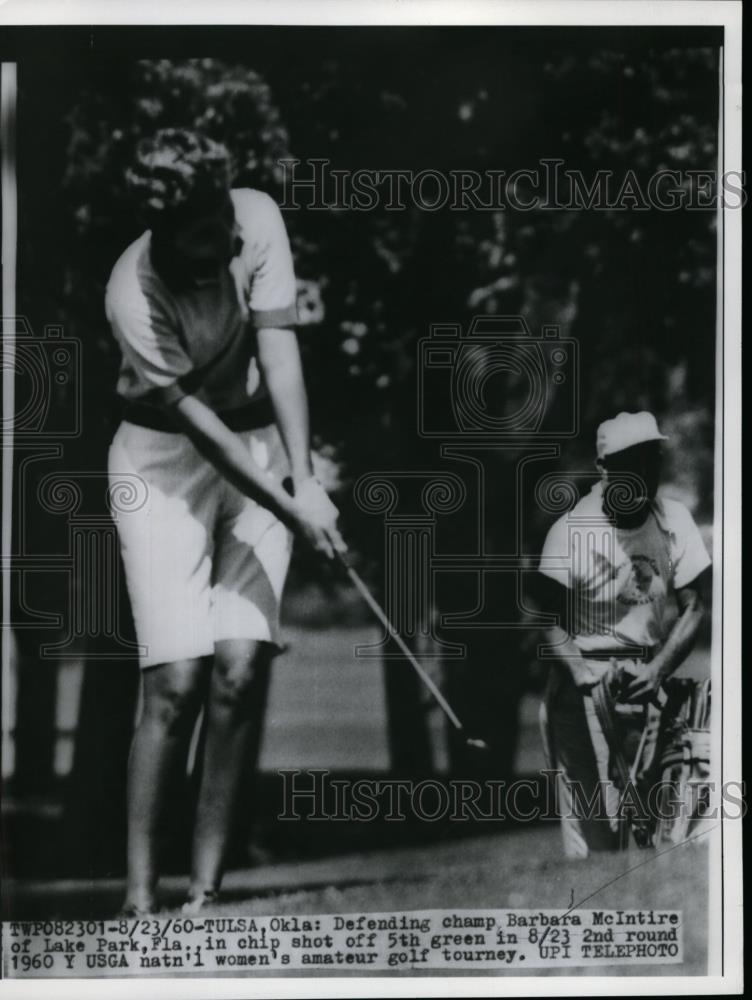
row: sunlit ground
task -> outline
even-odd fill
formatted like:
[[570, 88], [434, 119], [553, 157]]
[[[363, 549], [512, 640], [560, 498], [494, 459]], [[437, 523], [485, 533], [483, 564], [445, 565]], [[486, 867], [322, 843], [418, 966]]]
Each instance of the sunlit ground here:
[[[329, 857], [275, 862], [273, 849], [254, 867], [227, 873], [221, 901], [206, 912], [224, 915], [260, 915], [463, 908], [567, 908], [581, 902], [584, 908], [652, 908], [683, 910], [684, 964], [676, 965], [549, 970], [547, 974], [704, 974], [707, 958], [707, 852], [704, 839], [658, 856], [654, 851], [595, 856], [582, 861], [567, 861], [562, 854], [557, 822], [544, 822], [525, 828], [434, 843], [375, 850], [345, 850]], [[379, 662], [354, 656], [354, 646], [378, 639], [378, 632], [361, 628], [349, 630], [289, 630], [290, 649], [275, 665], [261, 764], [264, 771], [290, 766], [386, 770], [388, 766], [383, 685]], [[121, 879], [7, 883], [17, 916], [111, 917], [122, 901], [123, 883]], [[530, 773], [543, 766], [536, 721], [536, 699], [530, 695], [522, 704], [522, 730], [516, 765], [520, 773]], [[178, 915], [188, 885], [185, 875], [163, 878], [160, 898], [164, 917]], [[701, 653], [693, 657], [699, 673], [707, 658]]]

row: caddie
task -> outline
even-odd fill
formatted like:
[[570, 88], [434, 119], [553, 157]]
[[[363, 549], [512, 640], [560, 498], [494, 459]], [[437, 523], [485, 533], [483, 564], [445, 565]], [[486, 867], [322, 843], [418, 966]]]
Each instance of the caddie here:
[[[711, 562], [693, 517], [681, 502], [658, 496], [664, 437], [650, 412], [622, 412], [598, 426], [595, 463], [601, 478], [591, 491], [550, 527], [539, 562], [539, 605], [556, 615], [559, 625], [547, 630], [546, 639], [554, 657], [541, 710], [541, 727], [548, 764], [556, 771], [557, 807], [561, 818], [565, 855], [584, 858], [591, 851], [623, 848], [625, 825], [618, 817], [625, 765], [631, 768], [643, 735], [656, 729], [646, 725], [665, 681], [678, 669], [692, 648], [703, 616], [699, 579]], [[603, 690], [614, 696], [615, 724], [604, 732], [604, 716], [599, 699]]]
[[[123, 356], [117, 390], [124, 403], [123, 417], [108, 453], [112, 494], [120, 481], [141, 484], [141, 501], [115, 514], [140, 653], [143, 710], [135, 732], [128, 765], [128, 878], [124, 913], [134, 916], [155, 912], [159, 863], [158, 848], [168, 790], [185, 765], [189, 740], [200, 708], [205, 710], [188, 913], [216, 899], [262, 671], [279, 645], [279, 606], [295, 532], [328, 557], [345, 547], [336, 526], [337, 511], [312, 473], [307, 402], [296, 335], [296, 284], [289, 242], [280, 210], [270, 195], [250, 188], [231, 188], [232, 162], [225, 146], [185, 129], [164, 129], [140, 145], [128, 179], [147, 229], [120, 255], [106, 289], [106, 313]], [[283, 486], [289, 476], [294, 495]]]

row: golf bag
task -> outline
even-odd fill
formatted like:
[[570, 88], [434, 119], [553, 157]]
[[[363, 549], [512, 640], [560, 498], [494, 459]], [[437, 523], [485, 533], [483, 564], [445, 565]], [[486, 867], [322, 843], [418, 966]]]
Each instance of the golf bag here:
[[658, 789], [655, 797], [657, 814], [653, 841], [656, 847], [670, 846], [686, 840], [698, 831], [710, 808], [710, 679], [700, 682], [687, 679], [676, 679], [666, 682], [667, 703], [663, 710], [664, 718], [658, 765]]
[[710, 806], [710, 680], [698, 681], [686, 678], [667, 680], [663, 686], [664, 698], [660, 707], [651, 704], [646, 707], [645, 726], [636, 754], [627, 756], [618, 708], [618, 678], [605, 676], [593, 690], [593, 703], [610, 751], [613, 782], [624, 794], [624, 810], [621, 820], [620, 846], [627, 849], [630, 830], [638, 847], [663, 847], [680, 843], [693, 835], [707, 814]]

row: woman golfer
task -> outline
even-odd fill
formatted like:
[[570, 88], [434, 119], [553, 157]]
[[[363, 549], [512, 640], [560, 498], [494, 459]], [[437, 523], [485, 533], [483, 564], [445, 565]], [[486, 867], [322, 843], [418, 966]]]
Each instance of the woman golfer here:
[[[200, 708], [205, 710], [205, 734], [192, 855], [192, 874], [186, 912], [195, 912], [216, 898], [249, 731], [254, 674], [279, 644], [279, 604], [290, 556], [292, 530], [328, 557], [345, 547], [336, 527], [337, 511], [312, 473], [306, 396], [296, 336], [295, 283], [290, 247], [280, 211], [270, 196], [253, 189], [231, 189], [231, 160], [224, 146], [189, 131], [168, 129], [141, 145], [129, 180], [143, 210], [147, 230], [118, 258], [106, 290], [106, 313], [123, 355], [117, 393], [125, 400], [124, 414], [109, 451], [109, 475], [114, 484], [123, 473], [141, 478], [146, 499], [140, 509], [117, 515], [117, 524], [140, 652], [144, 707], [133, 740], [128, 767], [128, 886], [123, 912], [135, 916], [155, 911], [161, 805], [167, 788], [184, 764], [189, 740]], [[281, 483], [288, 475], [294, 484], [292, 497]]]

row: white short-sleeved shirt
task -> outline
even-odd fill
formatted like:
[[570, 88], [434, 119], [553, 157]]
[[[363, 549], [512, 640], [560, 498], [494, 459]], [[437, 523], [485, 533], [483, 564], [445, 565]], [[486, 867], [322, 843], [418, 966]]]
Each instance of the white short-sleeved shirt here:
[[230, 192], [242, 248], [227, 268], [219, 268], [216, 279], [192, 283], [177, 290], [169, 287], [152, 266], [149, 230], [127, 248], [116, 263], [106, 288], [105, 312], [123, 354], [117, 391], [125, 399], [148, 403], [150, 391], [180, 385], [180, 379], [202, 385], [210, 405], [217, 410], [235, 409], [264, 394], [255, 359], [255, 328], [293, 326], [296, 321], [296, 285], [290, 245], [279, 208], [272, 198], [260, 191], [246, 188]]
[[634, 656], [636, 647], [655, 651], [665, 640], [677, 614], [675, 591], [689, 584], [710, 565], [710, 559], [699, 531], [689, 511], [681, 502], [665, 498], [656, 500], [644, 524], [635, 529], [621, 529], [612, 525], [602, 511], [602, 487], [598, 484], [551, 527], [545, 541], [539, 565], [540, 572], [560, 583], [572, 592], [571, 618], [572, 637], [581, 652], [630, 650]]

